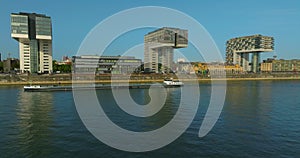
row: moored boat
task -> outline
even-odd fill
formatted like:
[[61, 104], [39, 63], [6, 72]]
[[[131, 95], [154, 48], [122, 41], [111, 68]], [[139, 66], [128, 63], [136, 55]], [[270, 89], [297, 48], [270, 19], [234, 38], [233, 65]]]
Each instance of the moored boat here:
[[168, 79], [166, 79], [163, 81], [163, 85], [166, 87], [179, 87], [184, 85], [183, 82], [179, 81], [180, 80], [175, 80], [172, 78]]
[[63, 86], [51, 85], [47, 86], [35, 85], [32, 85], [28, 86], [24, 86], [24, 91], [67, 91], [72, 90], [72, 86]]
[[[125, 88], [134, 89], [147, 89], [153, 86], [160, 87], [159, 85], [147, 84], [143, 84], [123, 85], [108, 85], [110, 84], [105, 85], [101, 84], [102, 85], [76, 85], [71, 86], [51, 85], [45, 86], [40, 85], [36, 85], [24, 86], [24, 91], [31, 92], [40, 92], [59, 91], [63, 91], [82, 90], [96, 90], [115, 89], [127, 89]], [[163, 82], [163, 86], [167, 88], [170, 87], [178, 87], [183, 86], [183, 83], [177, 80], [173, 80], [172, 78], [170, 79], [165, 79]]]

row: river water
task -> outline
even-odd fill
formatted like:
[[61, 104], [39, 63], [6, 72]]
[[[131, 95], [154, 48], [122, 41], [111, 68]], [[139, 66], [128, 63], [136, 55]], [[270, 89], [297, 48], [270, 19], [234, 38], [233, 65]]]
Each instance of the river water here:
[[[210, 99], [211, 85], [207, 83], [200, 83], [201, 94], [199, 107], [194, 120], [187, 130], [174, 142], [162, 148], [153, 151], [137, 153], [118, 150], [108, 146], [97, 139], [85, 128], [76, 110], [72, 92], [24, 92], [21, 86], [0, 86], [0, 157], [124, 157], [216, 157], [300, 157], [300, 81], [294, 80], [285, 81], [228, 81], [227, 86], [227, 94], [221, 116], [210, 133], [202, 138], [198, 137], [199, 128], [206, 112]], [[168, 96], [165, 105], [158, 114], [150, 118], [142, 119], [129, 116], [117, 107], [110, 90], [101, 90], [97, 91], [98, 98], [104, 98], [101, 105], [111, 120], [123, 128], [134, 131], [149, 131], [163, 126], [171, 120], [176, 113], [180, 99], [180, 88], [173, 88], [168, 90]], [[136, 102], [142, 104], [149, 102], [149, 97], [146, 89], [130, 89], [131, 95]]]

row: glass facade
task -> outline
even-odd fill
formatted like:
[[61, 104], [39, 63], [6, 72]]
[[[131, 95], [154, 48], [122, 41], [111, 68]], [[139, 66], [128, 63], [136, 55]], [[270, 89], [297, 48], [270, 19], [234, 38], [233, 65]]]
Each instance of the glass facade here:
[[28, 17], [23, 15], [12, 15], [11, 18], [11, 33], [14, 34], [26, 34], [27, 36], [28, 32]]
[[85, 55], [87, 56], [74, 56], [72, 57], [73, 63], [73, 72], [76, 73], [98, 74], [110, 73], [113, 74], [126, 74], [137, 73], [141, 71], [141, 66], [142, 62], [141, 59], [135, 59], [134, 57], [128, 56], [91, 56]]
[[[155, 43], [170, 44], [171, 47], [179, 48], [182, 47], [187, 47], [188, 43], [188, 31], [186, 30], [175, 28], [164, 27], [164, 28], [159, 29], [149, 33], [145, 36], [145, 42], [150, 43]], [[183, 46], [179, 46], [179, 44], [181, 45]]]
[[51, 73], [53, 68], [52, 67], [52, 29], [51, 18], [47, 16], [42, 14], [30, 13], [11, 13], [11, 36], [19, 42], [20, 54], [20, 69], [23, 73], [27, 72], [34, 73]]
[[38, 72], [39, 70], [39, 60], [38, 45], [37, 40], [30, 40], [30, 68], [31, 72]]
[[41, 35], [50, 36], [52, 35], [51, 30], [52, 30], [51, 25], [52, 27], [51, 20], [49, 17], [36, 17], [36, 35]]

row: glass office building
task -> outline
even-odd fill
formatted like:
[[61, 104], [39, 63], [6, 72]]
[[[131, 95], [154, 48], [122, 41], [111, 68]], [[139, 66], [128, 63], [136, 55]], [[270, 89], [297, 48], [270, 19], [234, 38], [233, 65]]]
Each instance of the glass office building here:
[[141, 67], [142, 63], [141, 59], [136, 59], [135, 57], [129, 56], [103, 56], [87, 55], [83, 55], [81, 56], [73, 56], [72, 59], [72, 63], [73, 68], [72, 69], [73, 73], [82, 74], [128, 74], [137, 73], [141, 72]]
[[52, 73], [53, 69], [52, 68], [52, 27], [51, 18], [47, 16], [42, 14], [30, 13], [11, 13], [11, 36], [19, 42], [20, 67], [20, 71], [23, 73], [27, 72], [32, 73]]
[[177, 28], [164, 27], [151, 32], [144, 36], [144, 64], [145, 72], [166, 73], [172, 72], [173, 66], [173, 56], [174, 49], [180, 48], [184, 48], [188, 46], [188, 32], [189, 31]]

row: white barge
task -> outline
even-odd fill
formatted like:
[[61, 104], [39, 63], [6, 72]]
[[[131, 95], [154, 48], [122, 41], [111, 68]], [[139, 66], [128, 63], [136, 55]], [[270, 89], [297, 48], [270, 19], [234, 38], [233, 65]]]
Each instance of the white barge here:
[[[70, 86], [52, 85], [48, 86], [36, 85], [24, 86], [24, 91], [31, 92], [42, 92], [59, 91], [63, 91], [82, 90], [95, 90], [116, 89], [128, 89], [126, 88], [133, 89], [148, 89], [151, 87], [161, 87], [161, 85], [159, 84], [142, 84], [120, 85], [100, 84], [102, 85], [84, 85]], [[164, 80], [163, 84], [162, 84], [165, 88], [178, 87], [183, 86], [183, 83], [178, 81], [175, 81], [171, 79], [166, 79], [168, 80]]]
[[166, 79], [163, 81], [163, 85], [166, 87], [180, 87], [184, 85], [183, 82], [179, 81], [180, 80], [175, 80], [172, 78], [168, 79]]

